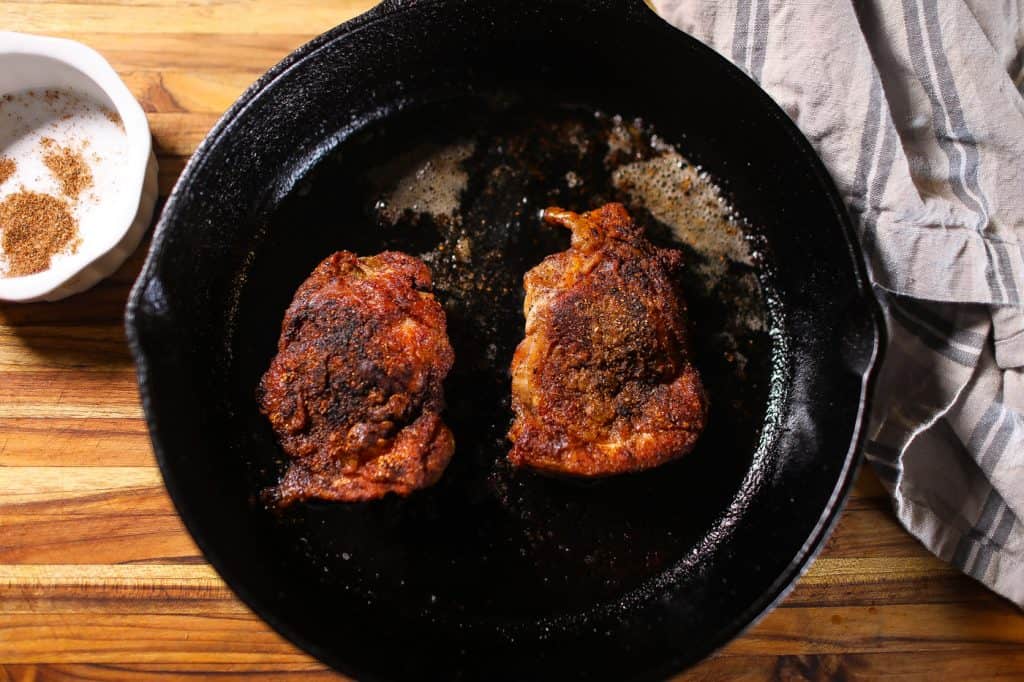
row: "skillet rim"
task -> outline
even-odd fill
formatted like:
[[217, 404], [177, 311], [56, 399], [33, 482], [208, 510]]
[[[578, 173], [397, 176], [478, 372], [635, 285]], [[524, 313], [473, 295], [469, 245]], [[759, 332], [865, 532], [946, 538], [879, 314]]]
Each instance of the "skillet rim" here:
[[[676, 31], [693, 52], [703, 52], [709, 59], [719, 62], [724, 72], [760, 100], [763, 114], [774, 117], [799, 151], [811, 175], [821, 184], [843, 235], [856, 286], [854, 302], [863, 305], [868, 329], [859, 331], [870, 338], [871, 353], [863, 370], [846, 365], [844, 369], [861, 377], [861, 389], [849, 447], [843, 457], [843, 464], [831, 493], [806, 541], [771, 585], [714, 636], [704, 651], [681, 654], [635, 678], [652, 680], [679, 673], [713, 654], [769, 614], [791, 591], [816, 558], [835, 527], [863, 461], [863, 445], [873, 391], [884, 352], [886, 333], [880, 305], [872, 292], [863, 250], [836, 186], [826, 167], [803, 133], [774, 100], [742, 70], [706, 44], [670, 24], [645, 5], [644, 0], [605, 0], [604, 4], [633, 4]], [[137, 320], [148, 316], [143, 310], [147, 288], [157, 272], [157, 263], [177, 208], [194, 184], [194, 179], [214, 149], [257, 96], [323, 48], [425, 1], [383, 0], [365, 12], [325, 32], [299, 47], [259, 77], [225, 112], [190, 157], [163, 205], [143, 267], [129, 294], [125, 312], [126, 337], [136, 368], [139, 393], [150, 439], [163, 481], [178, 514], [194, 542], [227, 585], [253, 612], [294, 645], [343, 674], [359, 679], [383, 679], [370, 672], [358, 670], [326, 649], [310, 641], [276, 616], [225, 564], [217, 550], [208, 544], [188, 507], [187, 497], [178, 485], [170, 462], [171, 456], [161, 444], [159, 418], [151, 403], [149, 383], [149, 363]], [[847, 327], [839, 337], [846, 340], [853, 332]], [[436, 5], [448, 0], [425, 0]]]

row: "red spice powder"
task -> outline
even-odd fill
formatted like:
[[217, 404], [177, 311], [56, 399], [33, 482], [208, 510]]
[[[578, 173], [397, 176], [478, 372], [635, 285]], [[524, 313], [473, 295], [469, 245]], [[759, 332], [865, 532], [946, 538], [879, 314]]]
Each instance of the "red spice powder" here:
[[0, 158], [0, 184], [2, 184], [8, 180], [14, 173], [16, 171], [17, 165], [13, 159], [4, 157], [5, 158]]
[[70, 148], [57, 145], [51, 138], [42, 138], [41, 143], [44, 149], [43, 161], [47, 167], [59, 181], [63, 193], [70, 198], [77, 199], [82, 192], [93, 185], [93, 178], [90, 167], [80, 153]]
[[65, 201], [51, 195], [28, 191], [20, 191], [5, 198], [0, 204], [0, 245], [6, 260], [6, 276], [15, 277], [37, 273], [49, 268], [53, 256], [64, 251], [75, 252], [80, 242], [77, 223]]

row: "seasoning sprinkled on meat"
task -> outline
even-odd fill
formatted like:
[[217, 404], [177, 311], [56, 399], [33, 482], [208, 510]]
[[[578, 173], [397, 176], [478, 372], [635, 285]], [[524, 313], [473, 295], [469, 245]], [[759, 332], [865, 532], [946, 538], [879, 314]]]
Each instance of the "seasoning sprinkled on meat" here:
[[365, 259], [343, 250], [325, 259], [299, 288], [284, 318], [277, 354], [259, 385], [258, 397], [262, 413], [268, 417], [282, 447], [292, 460], [284, 477], [271, 496], [278, 507], [309, 498], [339, 501], [367, 501], [392, 493], [406, 495], [437, 482], [455, 450], [453, 435], [440, 416], [444, 403], [442, 383], [455, 359], [447, 337], [445, 313], [431, 292], [431, 275], [422, 261], [403, 253], [385, 252]]
[[545, 220], [572, 230], [571, 248], [550, 256], [525, 275], [526, 334], [512, 360], [513, 408], [516, 416], [509, 435], [514, 445], [508, 457], [512, 464], [554, 473], [587, 476], [601, 476], [648, 469], [684, 455], [692, 450], [707, 420], [708, 405], [700, 377], [689, 359], [686, 307], [674, 275], [682, 265], [679, 251], [652, 246], [621, 204], [610, 204], [581, 215], [555, 207], [545, 210]]

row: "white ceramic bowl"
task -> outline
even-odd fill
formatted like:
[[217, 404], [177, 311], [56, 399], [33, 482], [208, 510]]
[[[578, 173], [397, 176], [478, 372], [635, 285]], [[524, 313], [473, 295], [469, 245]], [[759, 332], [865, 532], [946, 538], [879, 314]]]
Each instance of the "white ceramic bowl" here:
[[149, 226], [157, 197], [157, 164], [152, 149], [151, 133], [143, 110], [108, 62], [94, 50], [74, 41], [9, 32], [0, 32], [0, 95], [33, 89], [52, 89], [69, 91], [115, 111], [121, 118], [127, 138], [127, 158], [116, 196], [104, 196], [100, 198], [109, 228], [104, 234], [85, 239], [74, 256], [57, 259], [49, 270], [30, 275], [11, 278], [0, 276], [0, 300], [18, 301], [57, 300], [85, 290], [114, 272], [138, 246]]

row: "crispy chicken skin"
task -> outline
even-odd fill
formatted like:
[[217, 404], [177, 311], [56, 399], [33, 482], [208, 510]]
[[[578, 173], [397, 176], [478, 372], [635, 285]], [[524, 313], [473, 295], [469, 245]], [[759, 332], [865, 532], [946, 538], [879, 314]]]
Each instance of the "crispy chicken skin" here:
[[299, 500], [367, 501], [392, 492], [403, 496], [437, 482], [455, 450], [452, 433], [439, 416], [444, 406], [442, 383], [455, 358], [447, 336], [445, 312], [431, 293], [431, 275], [423, 262], [411, 256], [391, 251], [363, 259], [343, 250], [322, 261], [298, 290], [284, 318], [277, 354], [258, 386], [257, 395], [262, 413], [268, 417], [281, 445], [292, 460], [282, 481], [269, 495], [276, 505], [285, 506]]
[[514, 444], [508, 456], [512, 464], [555, 474], [595, 477], [649, 469], [690, 452], [706, 422], [708, 406], [701, 380], [688, 358], [686, 306], [672, 273], [681, 266], [681, 253], [652, 246], [621, 204], [612, 203], [582, 215], [552, 207], [543, 213], [546, 221], [572, 230], [571, 248], [547, 258], [525, 275], [525, 334], [512, 359], [512, 395], [515, 418], [508, 436]]

